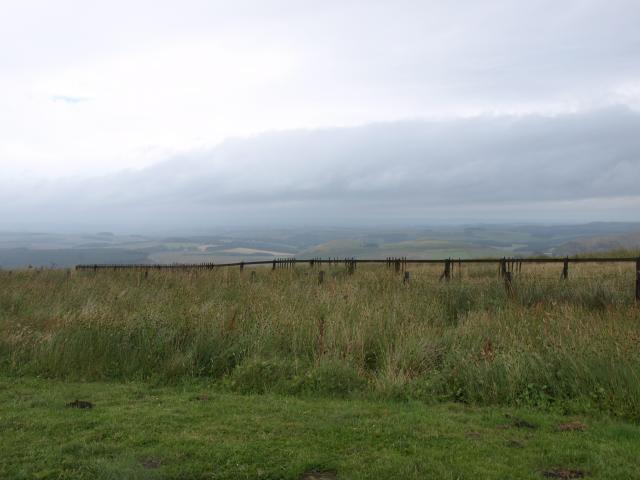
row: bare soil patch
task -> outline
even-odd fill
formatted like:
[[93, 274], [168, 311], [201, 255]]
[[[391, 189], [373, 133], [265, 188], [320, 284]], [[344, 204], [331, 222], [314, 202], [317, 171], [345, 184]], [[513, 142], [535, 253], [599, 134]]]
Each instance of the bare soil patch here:
[[77, 399], [74, 401], [66, 404], [67, 409], [68, 408], [89, 409], [94, 408], [94, 404], [88, 401], [78, 400]]
[[322, 471], [312, 471], [304, 472], [299, 478], [299, 480], [337, 480], [337, 471], [333, 470], [326, 470]]
[[587, 425], [584, 424], [576, 421], [577, 422], [572, 422], [561, 424], [558, 426], [558, 430], [561, 431], [584, 431], [587, 429]]
[[526, 420], [506, 414], [505, 417], [509, 419], [511, 419], [511, 426], [518, 428], [536, 429], [537, 427], [538, 426]]
[[155, 469], [159, 468], [162, 464], [161, 460], [153, 458], [147, 458], [142, 460], [141, 459], [140, 464], [146, 469]]
[[583, 478], [587, 476], [587, 473], [581, 470], [565, 469], [561, 468], [557, 468], [544, 471], [543, 474], [544, 477], [549, 478], [570, 479]]

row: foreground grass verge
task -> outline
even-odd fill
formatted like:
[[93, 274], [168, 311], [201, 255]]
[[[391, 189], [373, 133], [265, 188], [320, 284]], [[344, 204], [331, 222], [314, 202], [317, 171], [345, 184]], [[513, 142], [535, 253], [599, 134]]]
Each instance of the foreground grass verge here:
[[[640, 427], [604, 417], [569, 417], [537, 410], [490, 407], [475, 408], [451, 403], [428, 405], [418, 402], [397, 402], [302, 398], [271, 395], [242, 395], [225, 393], [201, 383], [170, 387], [136, 383], [69, 383], [56, 380], [0, 378], [0, 478], [83, 479], [133, 478], [218, 479], [297, 479], [310, 470], [337, 471], [337, 479], [456, 479], [499, 478], [540, 479], [553, 473], [581, 473], [590, 478], [607, 479], [638, 478], [637, 453], [640, 449]], [[92, 401], [95, 408], [82, 410], [64, 406], [75, 399]], [[571, 422], [576, 428], [563, 432], [560, 426]]]

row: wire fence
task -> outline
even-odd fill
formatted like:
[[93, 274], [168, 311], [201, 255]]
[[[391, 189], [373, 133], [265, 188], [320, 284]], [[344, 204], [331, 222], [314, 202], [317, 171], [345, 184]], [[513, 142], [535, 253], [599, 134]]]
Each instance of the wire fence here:
[[[271, 270], [289, 269], [299, 265], [307, 265], [312, 268], [319, 268], [323, 266], [333, 266], [344, 265], [350, 275], [354, 274], [358, 265], [363, 264], [382, 264], [398, 273], [403, 274], [403, 282], [410, 282], [410, 273], [407, 269], [408, 265], [443, 265], [439, 281], [448, 281], [453, 277], [456, 270], [460, 271], [463, 264], [493, 264], [497, 266], [499, 274], [504, 280], [505, 288], [509, 294], [513, 293], [512, 281], [514, 273], [520, 273], [524, 264], [562, 264], [562, 269], [560, 275], [562, 279], [569, 279], [570, 264], [627, 263], [635, 263], [636, 275], [635, 295], [636, 301], [640, 302], [640, 258], [631, 257], [617, 258], [605, 257], [601, 258], [589, 257], [560, 258], [556, 257], [526, 258], [517, 258], [445, 259], [409, 259], [405, 257], [388, 257], [384, 259], [327, 258], [298, 259], [294, 258], [279, 258], [271, 260], [245, 261], [226, 263], [172, 264], [92, 264], [76, 265], [76, 271], [133, 270], [144, 271], [146, 276], [149, 271], [158, 270], [169, 271], [190, 270], [208, 270], [238, 267], [242, 272], [245, 267], [256, 266], [271, 266]], [[324, 271], [318, 270], [318, 283], [324, 283]]]

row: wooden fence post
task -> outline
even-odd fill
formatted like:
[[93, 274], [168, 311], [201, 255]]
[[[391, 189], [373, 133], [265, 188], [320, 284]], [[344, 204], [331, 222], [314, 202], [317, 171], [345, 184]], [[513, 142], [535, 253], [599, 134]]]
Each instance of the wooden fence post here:
[[325, 271], [321, 270], [318, 272], [318, 284], [322, 284], [324, 280]]
[[568, 257], [565, 257], [563, 264], [562, 278], [565, 280], [569, 279], [568, 278], [568, 274], [569, 262]]
[[513, 297], [514, 292], [512, 282], [512, 275], [510, 271], [505, 271], [504, 273], [505, 289], [509, 297]]
[[441, 276], [440, 277], [440, 281], [442, 281], [442, 279], [449, 281], [451, 272], [450, 265], [452, 264], [448, 258], [444, 263], [444, 270]]
[[404, 275], [403, 283], [406, 284], [408, 284], [410, 279], [410, 272], [405, 270]]

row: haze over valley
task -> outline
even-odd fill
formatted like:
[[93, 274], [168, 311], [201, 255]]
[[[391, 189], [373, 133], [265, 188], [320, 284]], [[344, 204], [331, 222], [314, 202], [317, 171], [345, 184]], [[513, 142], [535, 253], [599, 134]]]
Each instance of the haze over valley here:
[[414, 259], [550, 256], [561, 256], [617, 250], [633, 251], [640, 248], [640, 223], [592, 223], [569, 225], [474, 225], [423, 227], [365, 227], [353, 228], [343, 227], [323, 228], [299, 227], [260, 229], [228, 229], [220, 233], [145, 235], [130, 235], [101, 232], [90, 234], [21, 233], [0, 232], [0, 268], [49, 267], [70, 267], [80, 264], [122, 264], [223, 263], [280, 258], [367, 258], [378, 259], [394, 256], [403, 256]]

